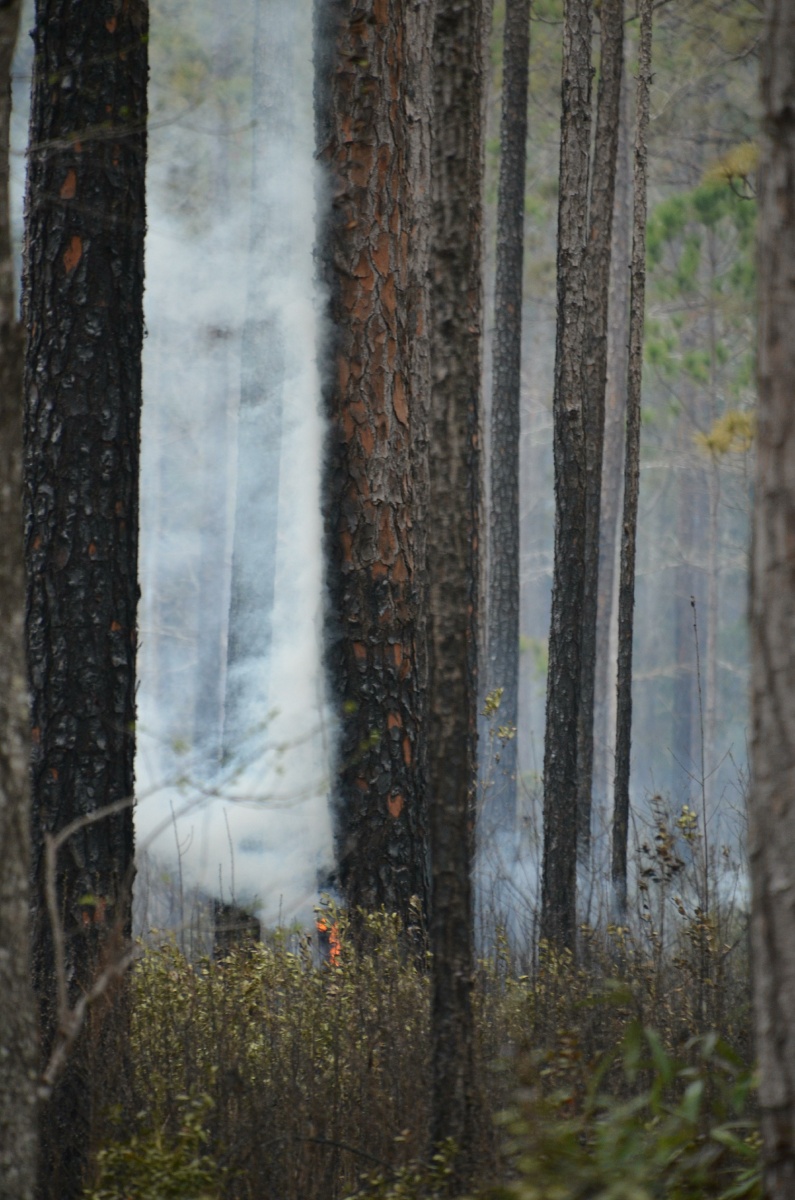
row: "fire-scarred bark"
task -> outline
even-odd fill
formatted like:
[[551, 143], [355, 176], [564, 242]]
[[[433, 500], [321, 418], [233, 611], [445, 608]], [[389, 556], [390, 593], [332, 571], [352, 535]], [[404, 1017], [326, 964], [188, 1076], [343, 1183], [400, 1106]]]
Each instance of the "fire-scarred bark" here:
[[582, 354], [585, 331], [585, 272], [591, 120], [591, 0], [566, 0], [564, 7], [561, 132], [557, 274], [557, 333], [553, 409], [556, 518], [551, 622], [550, 627], [544, 768], [544, 830], [541, 937], [564, 947], [573, 947], [576, 923], [577, 759], [586, 510], [586, 465]]
[[795, 779], [795, 447], [793, 432], [793, 393], [795, 383], [795, 207], [793, 203], [795, 171], [795, 4], [790, 0], [768, 0], [762, 62], [763, 139], [759, 175], [759, 315], [757, 463], [751, 565], [751, 690], [753, 727], [749, 841], [752, 894], [751, 932], [756, 1036], [761, 1076], [759, 1093], [763, 1139], [764, 1193], [771, 1200], [783, 1200], [795, 1194]]
[[21, 4], [19, 0], [0, 11], [0, 844], [3, 856], [0, 871], [0, 1061], [3, 1065], [0, 1092], [0, 1200], [34, 1200], [36, 1147], [36, 1031], [34, 999], [30, 981], [29, 894], [30, 835], [28, 766], [29, 748], [29, 720], [24, 651], [24, 568], [21, 501], [22, 451], [22, 371], [24, 344], [16, 313], [9, 205], [9, 128], [11, 109], [11, 66], [18, 32]]
[[325, 480], [327, 577], [330, 594], [327, 661], [333, 700], [341, 730], [335, 800], [339, 879], [350, 905], [386, 906], [408, 917], [412, 895], [426, 906], [428, 881], [426, 793], [426, 570], [428, 350], [426, 280], [428, 258], [430, 141], [430, 5], [403, 0], [318, 0], [316, 86], [318, 153], [328, 172], [320, 239], [321, 272], [329, 294], [330, 333], [324, 394], [329, 427]]
[[[44, 898], [44, 838], [79, 817], [133, 796], [138, 522], [138, 473], [141, 376], [148, 11], [146, 0], [37, 0], [26, 231], [25, 321], [28, 338], [25, 372], [25, 540], [28, 576], [27, 628], [33, 726], [33, 962], [44, 1061], [56, 1036], [53, 938]], [[117, 939], [108, 934], [129, 935], [133, 839], [132, 811], [130, 807], [77, 831], [58, 859], [57, 898], [65, 935], [68, 997], [71, 1004], [89, 987]], [[80, 1195], [95, 1113], [112, 1098], [107, 1083], [120, 1075], [119, 1044], [95, 1022], [76, 1042], [65, 1071], [43, 1113], [39, 1195], [64, 1200]], [[113, 1057], [113, 1070], [98, 1070], [102, 1055]]]
[[437, 1143], [452, 1137], [460, 1150], [461, 1175], [466, 1176], [466, 1158], [473, 1139], [473, 1024], [471, 998], [474, 965], [472, 894], [478, 686], [477, 658], [480, 603], [481, 409], [483, 116], [485, 77], [483, 58], [489, 5], [480, 0], [437, 0], [434, 42], [434, 115], [431, 289], [432, 345], [432, 410], [430, 430], [431, 512], [428, 546], [430, 586], [430, 684], [429, 777], [432, 873], [430, 934], [433, 957], [432, 1039], [433, 1043], [432, 1136]]

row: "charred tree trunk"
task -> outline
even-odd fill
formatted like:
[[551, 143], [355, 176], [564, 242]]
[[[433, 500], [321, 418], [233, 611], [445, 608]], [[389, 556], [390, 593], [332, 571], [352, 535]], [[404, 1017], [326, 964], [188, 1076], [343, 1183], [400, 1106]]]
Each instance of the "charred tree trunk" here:
[[[132, 870], [138, 518], [138, 473], [143, 313], [148, 8], [145, 0], [86, 4], [77, 0], [37, 0], [26, 233], [25, 319], [28, 341], [25, 369], [25, 542], [28, 574], [27, 629], [33, 724], [33, 976], [38, 999], [42, 1053], [45, 1063], [58, 1036], [53, 934], [45, 903], [45, 840], [64, 826], [105, 806], [129, 801], [124, 809], [79, 829], [60, 853], [57, 866], [57, 904], [65, 940], [67, 991], [70, 1004], [89, 988], [119, 939], [129, 937]], [[114, 1012], [103, 1025], [81, 1035], [41, 1118], [40, 1196], [66, 1200], [81, 1195], [96, 1113], [118, 1095], [123, 1019]]]
[[427, 403], [429, 372], [427, 293], [431, 99], [429, 6], [403, 1], [319, 0], [317, 8], [317, 130], [319, 155], [331, 183], [321, 226], [320, 253], [332, 331], [324, 398], [329, 427], [325, 486], [327, 575], [330, 595], [327, 661], [331, 690], [341, 729], [335, 803], [339, 882], [350, 906], [386, 906], [408, 920], [413, 896], [427, 906], [426, 716], [427, 670], [426, 631]]
[[586, 473], [585, 486], [585, 536], [580, 695], [578, 713], [577, 773], [578, 853], [581, 862], [589, 862], [591, 844], [595, 686], [596, 670], [601, 486], [604, 440], [608, 342], [607, 338], [613, 218], [624, 49], [624, 0], [602, 0], [600, 16], [601, 52], [585, 273], [585, 326], [583, 352], [583, 393]]
[[29, 717], [24, 654], [24, 601], [25, 593], [21, 498], [22, 474], [22, 376], [24, 341], [16, 317], [9, 203], [9, 130], [11, 110], [11, 67], [19, 26], [20, 0], [0, 11], [0, 843], [3, 855], [0, 888], [0, 1059], [3, 1063], [0, 1093], [0, 1200], [33, 1200], [36, 1168], [36, 1077], [37, 1055], [35, 1005], [30, 980], [29, 911], [30, 824], [29, 817]]
[[592, 794], [595, 804], [602, 807], [606, 804], [612, 778], [611, 764], [615, 746], [615, 674], [617, 554], [620, 538], [629, 333], [630, 267], [632, 249], [632, 180], [630, 160], [629, 91], [624, 71], [619, 121], [619, 141], [617, 155], [608, 334], [605, 426], [600, 514], [599, 587], [597, 615], [596, 678], [594, 700], [594, 760]]
[[556, 510], [552, 603], [549, 646], [544, 767], [544, 835], [542, 877], [541, 938], [560, 947], [574, 947], [576, 920], [576, 865], [578, 826], [577, 806], [578, 780], [577, 761], [585, 549], [586, 491], [585, 417], [583, 395], [582, 355], [585, 335], [585, 270], [591, 118], [591, 0], [564, 0], [562, 99], [557, 268], [557, 333], [553, 406], [555, 494]]
[[430, 679], [429, 774], [432, 875], [430, 934], [432, 953], [432, 1136], [436, 1145], [451, 1137], [459, 1149], [460, 1176], [464, 1178], [474, 1133], [473, 1019], [471, 997], [474, 967], [472, 872], [474, 841], [474, 793], [476, 774], [481, 459], [482, 211], [486, 9], [483, 0], [437, 0], [434, 39], [434, 91], [433, 202], [431, 275], [432, 381], [430, 455], [432, 520], [429, 529], [431, 675]]
[[634, 159], [633, 243], [631, 277], [629, 359], [628, 371], [624, 493], [619, 592], [616, 770], [614, 798], [612, 861], [612, 879], [618, 912], [624, 914], [627, 903], [627, 862], [632, 704], [632, 667], [636, 541], [640, 471], [640, 441], [645, 285], [647, 197], [647, 144], [650, 104], [653, 0], [639, 0], [640, 31]]
[[494, 310], [493, 383], [491, 416], [490, 467], [491, 489], [489, 567], [487, 615], [488, 692], [502, 688], [498, 725], [506, 730], [487, 803], [487, 835], [496, 830], [513, 830], [516, 818], [519, 651], [520, 554], [519, 473], [523, 265], [524, 261], [524, 215], [530, 27], [530, 0], [507, 0], [504, 31], [502, 112], [500, 134], [500, 170], [497, 221], [497, 254]]
[[764, 1194], [770, 1200], [782, 1200], [795, 1194], [795, 1041], [792, 1024], [795, 1007], [795, 719], [795, 565], [795, 443], [792, 434], [795, 375], [795, 213], [792, 202], [792, 183], [795, 167], [795, 5], [789, 0], [768, 0], [762, 64], [763, 142], [759, 174], [759, 319], [757, 463], [751, 565], [752, 776], [749, 849], [752, 889], [751, 939], [754, 970], [754, 1000], [757, 1046], [761, 1075], [759, 1094], [763, 1140]]

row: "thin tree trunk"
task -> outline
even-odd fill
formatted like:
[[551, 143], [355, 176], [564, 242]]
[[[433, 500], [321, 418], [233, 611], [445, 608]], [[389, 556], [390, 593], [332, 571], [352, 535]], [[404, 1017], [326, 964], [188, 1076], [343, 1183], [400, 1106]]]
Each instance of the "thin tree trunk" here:
[[[67, 1001], [72, 1005], [87, 990], [108, 957], [131, 932], [136, 631], [138, 526], [138, 474], [143, 316], [148, 8], [145, 0], [133, 0], [118, 9], [70, 0], [37, 0], [26, 231], [25, 319], [28, 338], [25, 372], [25, 542], [28, 574], [27, 629], [33, 722], [33, 978], [38, 997], [42, 1054], [46, 1062], [58, 1034], [53, 933], [45, 902], [45, 840], [70, 822], [110, 804], [130, 801], [126, 808], [75, 832], [57, 859], [57, 901], [65, 939]], [[98, 1114], [117, 1097], [124, 1072], [124, 1004], [103, 1023], [99, 1016], [78, 1038], [64, 1072], [42, 1112], [39, 1195], [64, 1200], [80, 1196]]]
[[317, 0], [317, 152], [330, 173], [330, 196], [321, 226], [320, 250], [333, 330], [324, 392], [329, 434], [325, 482], [327, 575], [330, 594], [327, 660], [333, 701], [341, 728], [335, 804], [339, 881], [349, 904], [370, 909], [385, 905], [408, 921], [415, 896], [425, 911], [428, 897], [426, 737], [427, 665], [426, 627], [427, 401], [429, 386], [427, 290], [431, 121], [431, 14], [429, 6], [402, 0], [364, 4], [359, 0]]
[[617, 600], [618, 556], [623, 488], [624, 435], [628, 362], [630, 280], [632, 245], [632, 182], [630, 146], [629, 92], [625, 69], [623, 73], [616, 172], [616, 193], [614, 211], [608, 337], [605, 427], [600, 515], [599, 592], [597, 615], [596, 677], [594, 703], [594, 761], [592, 793], [595, 805], [603, 807], [612, 791], [612, 764], [615, 744], [615, 664], [617, 648]]
[[580, 700], [579, 698], [577, 760], [578, 856], [583, 863], [589, 862], [591, 843], [594, 731], [594, 703], [596, 671], [600, 517], [602, 462], [604, 445], [611, 254], [624, 47], [624, 0], [602, 0], [600, 15], [601, 51], [585, 274], [585, 328], [583, 350], [583, 390], [586, 474], [585, 549], [583, 595]]
[[472, 875], [476, 765], [481, 488], [481, 374], [485, 39], [489, 13], [483, 0], [437, 0], [434, 39], [434, 112], [431, 269], [432, 390], [430, 444], [430, 510], [433, 516], [428, 533], [430, 580], [430, 718], [428, 743], [432, 881], [430, 935], [432, 954], [432, 1138], [436, 1145], [451, 1137], [459, 1148], [459, 1179], [465, 1177], [474, 1133], [474, 1092], [472, 987], [474, 966]]
[[562, 947], [574, 947], [576, 916], [577, 793], [578, 783], [577, 760], [585, 549], [586, 471], [582, 362], [585, 331], [585, 267], [591, 119], [591, 0], [564, 0], [562, 99], [557, 268], [558, 307], [553, 411], [556, 514], [552, 603], [549, 646], [544, 767], [544, 834], [540, 931], [542, 939]]
[[524, 261], [524, 214], [530, 33], [530, 0], [506, 0], [504, 35], [502, 109], [500, 136], [500, 170], [497, 221], [497, 241], [490, 454], [491, 508], [487, 616], [488, 692], [502, 688], [498, 725], [507, 731], [495, 769], [485, 814], [487, 822], [486, 836], [497, 830], [513, 830], [516, 816], [519, 655], [520, 551], [519, 468], [523, 265]]
[[763, 141], [759, 174], [759, 321], [757, 461], [751, 564], [751, 689], [753, 725], [749, 847], [752, 890], [751, 927], [756, 1043], [761, 1075], [759, 1094], [763, 1143], [764, 1195], [771, 1200], [784, 1200], [795, 1195], [795, 1038], [792, 1031], [795, 1006], [795, 695], [795, 444], [792, 434], [795, 367], [795, 215], [792, 202], [792, 181], [795, 174], [795, 8], [791, 0], [768, 0], [762, 62]]
[[678, 481], [676, 533], [678, 560], [675, 572], [674, 603], [674, 666], [671, 781], [671, 792], [676, 801], [689, 798], [692, 771], [694, 766], [693, 742], [695, 703], [695, 653], [691, 599], [696, 593], [694, 565], [698, 500], [695, 475], [685, 425], [680, 422], [680, 442], [681, 468]]
[[33, 1200], [36, 1170], [36, 1077], [37, 1055], [35, 1004], [30, 979], [29, 911], [30, 826], [29, 763], [29, 717], [24, 654], [24, 605], [25, 589], [21, 500], [22, 472], [22, 374], [25, 346], [16, 314], [9, 203], [9, 133], [11, 109], [11, 67], [18, 33], [21, 3], [17, 1], [0, 11], [0, 844], [3, 856], [0, 884], [0, 1055], [3, 1066], [0, 1090], [0, 1200]]
[[647, 143], [650, 107], [653, 0], [639, 0], [640, 26], [634, 161], [633, 241], [631, 279], [629, 363], [628, 370], [625, 473], [619, 595], [616, 767], [613, 825], [612, 879], [619, 915], [627, 911], [627, 865], [632, 704], [632, 666], [636, 543], [640, 470], [640, 445], [643, 339], [645, 303], [645, 259], [647, 204]]
[[[702, 784], [706, 818], [711, 809], [712, 786], [716, 767], [715, 756], [715, 743], [718, 675], [717, 664], [720, 566], [719, 559], [719, 516], [720, 482], [717, 456], [711, 452], [706, 469], [706, 482], [708, 503], [707, 553], [706, 660], [702, 758], [704, 763], [702, 774]], [[717, 273], [715, 229], [708, 230], [709, 287], [708, 296], [708, 344], [710, 359], [709, 409], [706, 423], [709, 430], [718, 418], [718, 374], [715, 281]], [[708, 832], [706, 826], [702, 833], [706, 840]]]

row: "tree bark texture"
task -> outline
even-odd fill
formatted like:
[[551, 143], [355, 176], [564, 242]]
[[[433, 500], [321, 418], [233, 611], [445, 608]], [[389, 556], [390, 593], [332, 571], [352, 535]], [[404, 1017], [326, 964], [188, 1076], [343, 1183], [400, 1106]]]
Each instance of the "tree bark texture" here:
[[564, 0], [562, 96], [557, 265], [557, 323], [553, 417], [553, 437], [556, 510], [552, 602], [549, 645], [544, 766], [544, 832], [540, 937], [560, 947], [574, 947], [576, 920], [577, 791], [578, 787], [577, 759], [585, 550], [586, 488], [585, 423], [582, 363], [585, 332], [585, 273], [591, 120], [591, 0]]
[[430, 937], [433, 956], [432, 1001], [432, 1136], [436, 1145], [451, 1137], [457, 1144], [463, 1178], [471, 1142], [474, 1114], [472, 985], [474, 968], [472, 866], [474, 846], [474, 791], [476, 779], [481, 482], [481, 380], [485, 37], [489, 13], [482, 0], [437, 0], [434, 39], [434, 106], [432, 251], [431, 255], [432, 375], [430, 458], [432, 519], [429, 526], [431, 688], [430, 692], [429, 781], [431, 828], [432, 890]]
[[624, 47], [624, 0], [602, 0], [600, 16], [601, 56], [590, 199], [588, 239], [585, 268], [585, 327], [583, 349], [583, 391], [586, 475], [585, 548], [583, 595], [580, 699], [578, 710], [578, 852], [581, 862], [589, 862], [591, 842], [594, 735], [594, 705], [596, 668], [601, 486], [605, 423], [610, 279], [612, 236]]
[[503, 688], [499, 712], [499, 725], [507, 731], [494, 772], [482, 819], [481, 838], [496, 830], [512, 830], [516, 820], [519, 647], [520, 555], [519, 472], [524, 215], [530, 34], [530, 0], [507, 0], [505, 12], [495, 295], [490, 455], [491, 504], [490, 508], [487, 616], [488, 692]]
[[[33, 728], [33, 976], [38, 996], [42, 1058], [46, 1063], [56, 1037], [53, 935], [45, 904], [44, 847], [47, 835], [104, 806], [133, 799], [138, 522], [138, 477], [144, 263], [148, 8], [145, 0], [102, 0], [88, 5], [77, 0], [37, 0], [26, 231], [25, 319], [28, 341], [25, 369], [25, 543], [28, 575], [27, 630]], [[89, 987], [119, 937], [129, 936], [133, 846], [132, 807], [75, 832], [59, 854], [57, 904], [65, 938], [68, 998], [71, 1005]], [[119, 1046], [94, 1030], [81, 1036], [42, 1116], [39, 1195], [63, 1200], [80, 1195], [95, 1113], [114, 1096], [109, 1077], [120, 1075]], [[103, 1065], [100, 1055], [113, 1051], [113, 1068]]]
[[429, 5], [403, 0], [320, 0], [317, 10], [317, 81], [318, 151], [329, 179], [319, 242], [323, 277], [328, 291], [331, 332], [324, 394], [329, 427], [325, 485], [327, 574], [330, 598], [326, 656], [332, 696], [340, 724], [335, 803], [339, 882], [349, 905], [369, 908], [385, 905], [408, 920], [412, 896], [428, 907], [428, 860], [426, 746], [427, 645], [426, 604], [427, 435], [429, 372], [427, 289], [430, 184], [431, 30]]
[[615, 658], [617, 602], [616, 590], [623, 487], [624, 435], [628, 362], [630, 280], [632, 245], [632, 182], [629, 117], [629, 90], [624, 69], [619, 120], [619, 141], [617, 155], [609, 312], [604, 440], [600, 513], [599, 582], [597, 615], [596, 679], [594, 701], [594, 762], [592, 792], [595, 805], [605, 808], [612, 781], [612, 765], [615, 743]]
[[619, 586], [616, 769], [614, 798], [612, 861], [611, 873], [618, 913], [624, 914], [627, 904], [627, 862], [632, 704], [632, 665], [636, 544], [640, 470], [641, 404], [645, 299], [647, 192], [647, 146], [650, 104], [653, 0], [639, 0], [640, 25], [633, 180], [633, 238], [630, 305], [630, 329], [625, 446], [624, 496]]
[[18, 0], [0, 11], [0, 843], [3, 855], [0, 877], [0, 1061], [3, 1065], [0, 1092], [0, 1200], [33, 1200], [36, 1174], [36, 1081], [37, 1051], [35, 1005], [30, 978], [29, 905], [30, 830], [29, 751], [29, 717], [24, 645], [25, 576], [22, 536], [22, 374], [24, 342], [16, 317], [9, 205], [9, 130], [11, 110], [11, 69], [22, 4]]
[[792, 398], [795, 385], [795, 220], [795, 4], [790, 0], [769, 0], [762, 54], [763, 139], [758, 184], [759, 220], [758, 268], [759, 300], [757, 461], [751, 565], [751, 606], [752, 785], [750, 799], [751, 930], [756, 1040], [761, 1075], [759, 1092], [763, 1140], [764, 1195], [771, 1200], [782, 1200], [795, 1194], [795, 832], [795, 486], [795, 435]]

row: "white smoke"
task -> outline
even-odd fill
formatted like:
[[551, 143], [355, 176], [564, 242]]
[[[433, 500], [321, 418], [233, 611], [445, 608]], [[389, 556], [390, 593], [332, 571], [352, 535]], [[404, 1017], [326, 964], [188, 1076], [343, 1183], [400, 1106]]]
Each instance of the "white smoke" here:
[[[312, 253], [315, 237], [311, 0], [258, 0], [238, 7], [219, 30], [216, 9], [197, 0], [191, 12], [164, 3], [152, 13], [152, 57], [161, 67], [159, 92], [155, 87], [150, 137], [143, 435], [137, 838], [171, 869], [179, 842], [185, 882], [210, 894], [255, 905], [266, 923], [307, 917], [331, 854], [326, 716], [321, 663], [322, 577], [319, 481], [322, 440], [316, 355], [318, 304]], [[237, 514], [239, 526], [254, 531], [272, 514], [278, 519], [273, 613], [243, 613], [247, 630], [272, 621], [271, 649], [258, 657], [256, 645], [239, 674], [242, 716], [221, 763], [197, 739], [197, 707], [204, 699], [198, 665], [217, 638], [219, 669], [210, 680], [211, 708], [222, 721], [235, 506], [236, 483], [242, 328], [247, 317], [266, 326], [277, 312], [283, 353], [279, 381], [283, 410], [275, 432], [277, 472], [272, 479], [265, 461], [250, 509]], [[179, 94], [178, 81], [204, 71], [199, 98]], [[251, 108], [253, 71], [267, 72], [259, 112]], [[252, 287], [251, 246], [256, 250], [257, 277]], [[218, 549], [208, 572], [207, 552]], [[184, 38], [174, 39], [176, 21]]]

